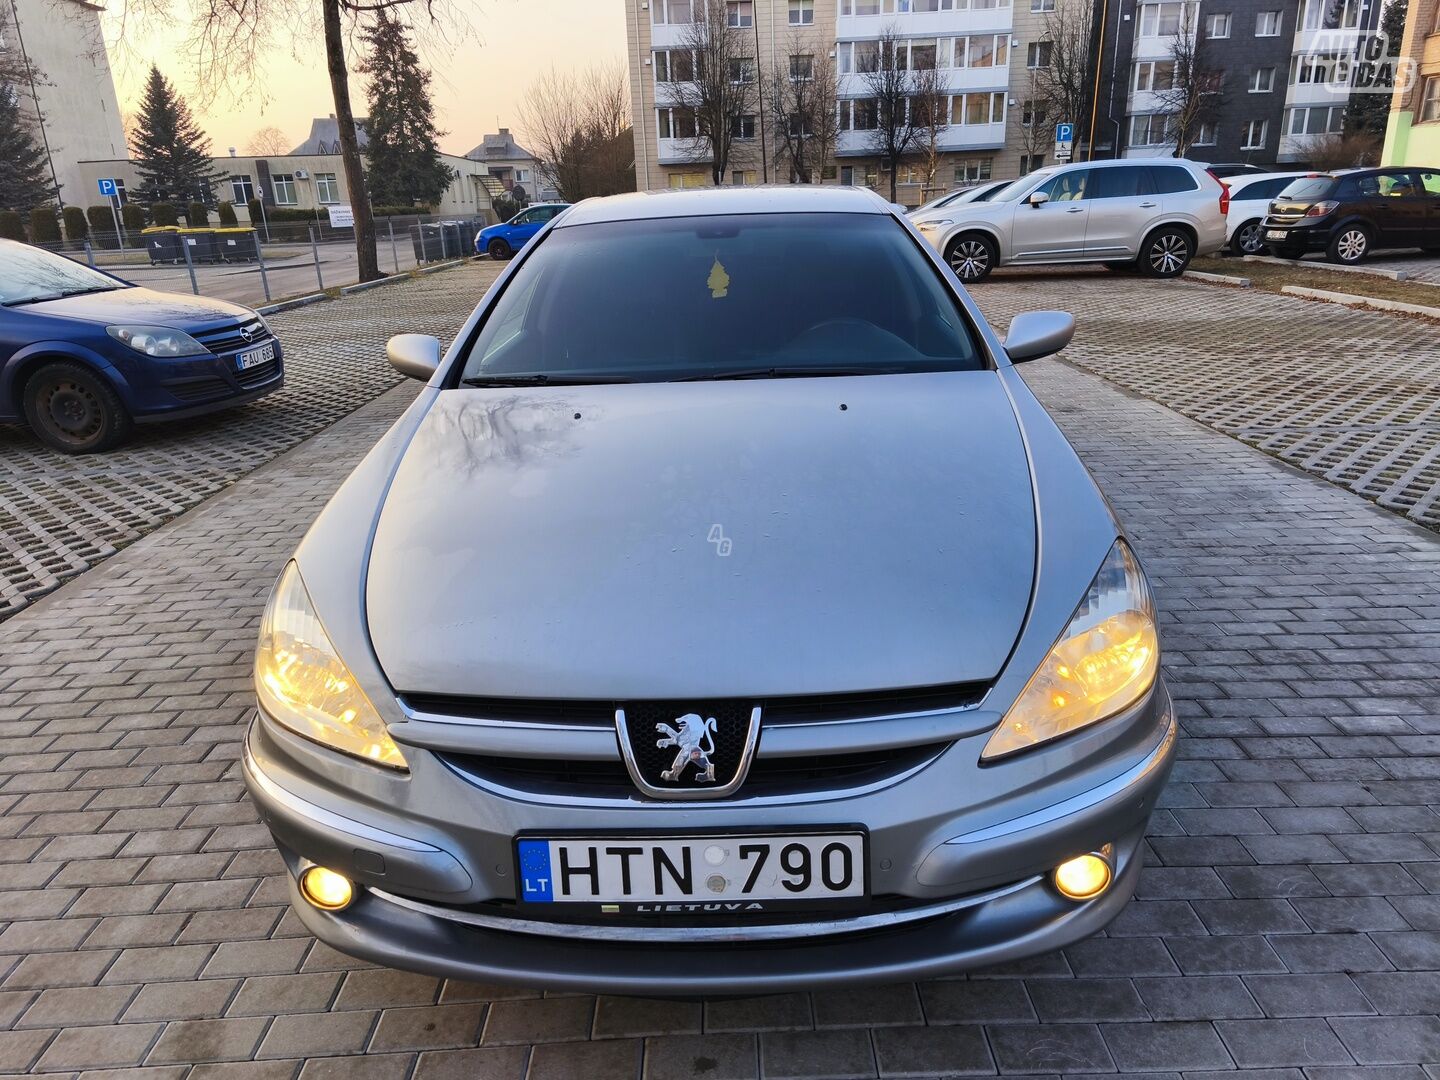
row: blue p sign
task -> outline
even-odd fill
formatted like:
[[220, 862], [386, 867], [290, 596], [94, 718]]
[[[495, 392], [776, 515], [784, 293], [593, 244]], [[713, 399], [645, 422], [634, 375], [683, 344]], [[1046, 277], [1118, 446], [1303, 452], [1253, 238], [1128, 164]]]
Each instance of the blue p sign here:
[[97, 182], [99, 189], [99, 193], [103, 196], [109, 198], [113, 197], [117, 194], [116, 181], [112, 178], [99, 178]]
[[1067, 123], [1062, 123], [1057, 125], [1056, 132], [1056, 140], [1063, 143], [1073, 141], [1073, 124]]

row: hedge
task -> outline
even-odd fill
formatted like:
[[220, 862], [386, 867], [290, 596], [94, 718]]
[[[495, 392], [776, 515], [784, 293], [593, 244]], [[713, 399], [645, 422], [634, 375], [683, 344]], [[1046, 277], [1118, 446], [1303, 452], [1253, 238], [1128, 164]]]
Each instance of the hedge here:
[[247, 203], [247, 208], [252, 225], [258, 224], [262, 221], [263, 213], [262, 215], [263, 208], [261, 200], [257, 198], [251, 198]]
[[150, 213], [153, 223], [157, 226], [174, 226], [179, 224], [179, 215], [178, 208], [173, 204], [165, 202], [156, 202], [150, 206]]
[[186, 214], [188, 225], [193, 228], [206, 227], [209, 223], [208, 210], [202, 202], [192, 201], [187, 206]]
[[126, 203], [121, 209], [121, 218], [124, 231], [128, 233], [137, 233], [146, 226], [147, 220], [144, 208], [137, 204]]
[[59, 243], [62, 239], [59, 224], [54, 207], [36, 207], [30, 211], [30, 233], [32, 242], [38, 244]]
[[74, 244], [78, 244], [87, 238], [89, 230], [86, 214], [82, 208], [73, 205], [65, 207], [62, 213], [66, 238]]
[[217, 215], [219, 225], [223, 227], [229, 227], [238, 225], [238, 220], [231, 201], [222, 201], [218, 204]]
[[0, 238], [20, 241], [24, 241], [26, 237], [21, 216], [18, 211], [8, 210], [0, 210]]

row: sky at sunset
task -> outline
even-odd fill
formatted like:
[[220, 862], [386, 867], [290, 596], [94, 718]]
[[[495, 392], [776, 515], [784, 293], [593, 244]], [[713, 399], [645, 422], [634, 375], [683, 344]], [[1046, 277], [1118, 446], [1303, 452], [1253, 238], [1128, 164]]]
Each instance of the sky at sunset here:
[[[433, 91], [444, 151], [462, 155], [501, 125], [519, 131], [516, 108], [532, 79], [549, 68], [584, 67], [599, 61], [625, 61], [624, 0], [460, 0], [451, 7], [468, 26], [448, 26], [422, 44], [422, 57], [434, 71]], [[183, 28], [129, 20], [122, 27], [114, 14], [107, 28], [112, 65], [122, 108], [127, 114], [135, 111], [152, 58], [191, 102], [194, 113], [212, 139], [212, 152], [222, 156], [233, 145], [243, 154], [252, 135], [263, 126], [279, 127], [293, 146], [308, 136], [311, 118], [334, 112], [318, 28], [288, 36], [266, 54], [264, 76], [248, 86], [221, 93], [207, 106], [197, 100], [193, 66], [182, 55], [187, 34]], [[358, 116], [365, 112], [362, 77], [351, 74], [352, 99]]]

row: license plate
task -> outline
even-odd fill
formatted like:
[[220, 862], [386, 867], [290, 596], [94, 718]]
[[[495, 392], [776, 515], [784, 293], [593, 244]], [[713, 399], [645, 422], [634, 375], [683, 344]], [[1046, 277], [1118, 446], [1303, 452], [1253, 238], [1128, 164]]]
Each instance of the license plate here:
[[532, 903], [588, 904], [604, 913], [702, 913], [739, 915], [799, 906], [814, 908], [833, 901], [859, 901], [867, 897], [866, 838], [862, 831], [853, 832], [735, 835], [518, 837], [516, 851], [521, 900]]
[[1286, 239], [1287, 234], [1285, 230], [1270, 229], [1266, 231], [1265, 236], [1267, 240], [1282, 240]]
[[242, 371], [255, 367], [273, 360], [275, 356], [273, 344], [268, 344], [260, 348], [241, 353], [236, 356], [236, 369]]

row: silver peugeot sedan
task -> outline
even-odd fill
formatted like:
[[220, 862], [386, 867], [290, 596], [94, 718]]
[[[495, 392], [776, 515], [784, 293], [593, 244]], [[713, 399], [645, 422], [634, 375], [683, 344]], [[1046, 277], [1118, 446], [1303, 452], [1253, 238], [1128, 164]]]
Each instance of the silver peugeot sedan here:
[[445, 354], [434, 338], [402, 334], [387, 346], [393, 364], [427, 385], [336, 493], [281, 574], [262, 620], [256, 665], [258, 709], [243, 750], [244, 779], [289, 868], [292, 902], [307, 928], [338, 950], [384, 964], [465, 979], [646, 996], [734, 995], [935, 976], [1051, 950], [1099, 931], [1125, 906], [1141, 869], [1143, 832], [1173, 759], [1177, 723], [1160, 672], [1155, 610], [1145, 575], [1099, 489], [1014, 367], [1065, 347], [1074, 319], [1058, 311], [1019, 314], [999, 339], [950, 270], [899, 212], [868, 191], [792, 187], [637, 194], [584, 202], [556, 217], [499, 277]]

